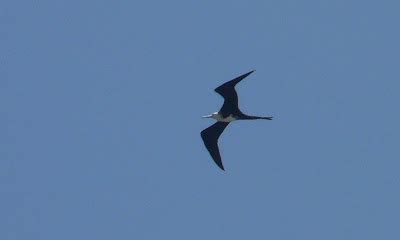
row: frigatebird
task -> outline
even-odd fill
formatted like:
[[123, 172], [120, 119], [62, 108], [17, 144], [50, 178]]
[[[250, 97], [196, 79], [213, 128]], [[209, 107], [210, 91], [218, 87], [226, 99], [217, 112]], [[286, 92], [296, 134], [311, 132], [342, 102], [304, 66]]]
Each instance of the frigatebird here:
[[241, 112], [238, 106], [238, 98], [237, 94], [235, 90], [235, 85], [255, 71], [254, 70], [249, 72], [231, 80], [221, 85], [214, 90], [224, 98], [224, 104], [219, 111], [203, 117], [204, 118], [213, 118], [218, 121], [209, 127], [205, 129], [201, 132], [201, 136], [206, 147], [214, 161], [222, 170], [224, 170], [218, 146], [218, 140], [220, 136], [229, 123], [238, 120], [252, 120], [259, 119], [272, 120], [271, 116], [267, 117], [251, 116], [245, 114]]

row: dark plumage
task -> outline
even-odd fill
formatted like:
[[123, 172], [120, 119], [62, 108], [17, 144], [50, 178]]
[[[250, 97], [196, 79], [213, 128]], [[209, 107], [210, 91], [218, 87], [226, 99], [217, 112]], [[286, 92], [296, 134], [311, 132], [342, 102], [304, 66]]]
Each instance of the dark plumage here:
[[224, 169], [219, 151], [218, 144], [218, 140], [220, 136], [229, 123], [236, 120], [250, 120], [261, 119], [272, 120], [272, 117], [266, 117], [250, 116], [245, 114], [241, 112], [238, 106], [238, 97], [235, 89], [235, 85], [255, 71], [251, 71], [238, 77], [223, 84], [214, 90], [221, 95], [224, 99], [224, 103], [219, 112], [206, 116], [205, 117], [209, 118], [213, 118], [217, 120], [217, 122], [211, 126], [205, 129], [201, 132], [201, 136], [206, 147], [214, 161], [223, 171]]

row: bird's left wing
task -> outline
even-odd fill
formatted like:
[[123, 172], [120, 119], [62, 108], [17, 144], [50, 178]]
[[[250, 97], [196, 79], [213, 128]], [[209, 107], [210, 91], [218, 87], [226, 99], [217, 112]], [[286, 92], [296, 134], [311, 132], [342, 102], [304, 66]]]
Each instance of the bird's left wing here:
[[216, 122], [216, 123], [209, 127], [205, 129], [201, 132], [201, 136], [206, 147], [213, 159], [216, 164], [223, 170], [224, 170], [218, 146], [218, 139], [224, 130], [228, 125], [230, 123], [226, 122]]
[[215, 89], [215, 93], [216, 92], [221, 95], [224, 99], [224, 103], [220, 111], [224, 117], [227, 117], [228, 113], [238, 112], [239, 111], [238, 102], [238, 98], [237, 94], [235, 90], [235, 86], [242, 80], [252, 73], [254, 72], [254, 70], [249, 72], [227, 82], [221, 85]]

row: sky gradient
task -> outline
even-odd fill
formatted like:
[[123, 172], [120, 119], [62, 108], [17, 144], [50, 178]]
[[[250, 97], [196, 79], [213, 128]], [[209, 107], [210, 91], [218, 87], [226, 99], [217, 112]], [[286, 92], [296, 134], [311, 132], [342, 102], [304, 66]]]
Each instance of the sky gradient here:
[[[135, 239], [277, 239], [281, 240], [400, 239], [399, 221], [400, 211], [399, 93], [400, 19], [398, 1], [310, 1], [255, 1], [176, 1], [49, 1], [18, 1], [4, 0], [0, 9], [1, 29], [0, 37], [0, 240]], [[253, 69], [257, 70], [237, 86], [240, 107], [247, 114], [275, 116], [273, 121], [244, 121], [231, 123], [220, 138], [220, 148], [226, 172], [218, 170], [200, 139], [200, 131], [214, 122], [200, 117], [220, 109], [223, 99], [212, 90], [218, 85]]]

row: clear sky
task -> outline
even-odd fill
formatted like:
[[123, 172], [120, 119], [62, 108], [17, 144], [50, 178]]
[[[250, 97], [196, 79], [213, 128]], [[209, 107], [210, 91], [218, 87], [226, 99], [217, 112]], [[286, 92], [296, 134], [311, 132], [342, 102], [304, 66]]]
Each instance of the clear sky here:
[[[216, 1], [175, 0], [163, 1], [80, 1], [62, 0], [20, 1], [4, 0], [0, 9], [0, 240], [146, 239], [270, 239], [287, 240], [400, 239], [400, 164], [399, 141], [400, 134], [399, 1], [342, 0]], [[221, 171], [212, 161], [200, 138], [200, 131], [214, 122], [201, 116], [219, 110], [223, 99], [212, 90], [218, 85], [252, 69], [257, 71], [238, 85], [241, 109], [247, 114], [274, 115], [274, 121], [245, 121], [232, 123], [221, 136], [220, 146], [226, 172]]]

